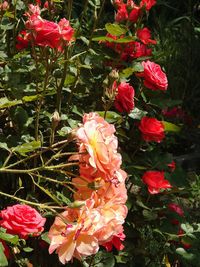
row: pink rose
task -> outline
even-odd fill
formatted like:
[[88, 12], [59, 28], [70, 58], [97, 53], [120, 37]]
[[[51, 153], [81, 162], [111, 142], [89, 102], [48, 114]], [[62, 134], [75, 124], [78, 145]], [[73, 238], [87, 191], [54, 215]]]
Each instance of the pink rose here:
[[41, 216], [35, 209], [27, 205], [19, 204], [15, 204], [17, 205], [7, 207], [6, 209], [1, 211], [0, 214], [0, 226], [6, 229], [8, 233], [19, 235], [22, 238], [27, 238], [29, 234], [30, 235], [38, 236], [44, 229], [43, 227], [45, 223], [46, 219]]
[[133, 87], [128, 84], [130, 83], [123, 82], [119, 84], [117, 88], [117, 94], [115, 98], [114, 104], [116, 109], [120, 112], [125, 112], [130, 113], [131, 109], [132, 111], [134, 107], [134, 93], [135, 95], [134, 89]]
[[158, 119], [153, 118], [143, 117], [140, 122], [139, 129], [141, 131], [143, 139], [146, 141], [153, 141], [158, 142], [158, 143], [162, 141], [165, 136], [164, 131], [164, 126], [162, 122], [157, 120]]
[[138, 74], [139, 77], [143, 77], [144, 79], [144, 85], [148, 88], [152, 90], [160, 90], [164, 91], [167, 90], [168, 85], [168, 81], [166, 75], [162, 70], [160, 66], [160, 65], [157, 64], [148, 60], [146, 62], [144, 61], [143, 60], [142, 65], [144, 69], [144, 71]]
[[147, 184], [149, 193], [152, 194], [157, 194], [159, 193], [161, 189], [165, 189], [170, 188], [172, 187], [168, 180], [165, 180], [164, 176], [164, 172], [158, 171], [146, 171], [143, 176], [142, 179], [145, 184]]

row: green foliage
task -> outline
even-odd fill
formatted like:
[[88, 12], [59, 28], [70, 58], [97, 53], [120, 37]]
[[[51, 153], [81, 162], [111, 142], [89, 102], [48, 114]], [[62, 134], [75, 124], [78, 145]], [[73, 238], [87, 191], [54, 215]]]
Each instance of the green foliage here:
[[[27, 240], [20, 239], [19, 236], [8, 233], [1, 227], [0, 232], [0, 266], [14, 266], [14, 261], [19, 267], [28, 266], [29, 262], [38, 267], [51, 267], [59, 266], [57, 255], [49, 255], [48, 250], [48, 231], [56, 215], [66, 206], [76, 208], [71, 199], [76, 189], [71, 182], [72, 177], [78, 176], [78, 163], [69, 158], [76, 156], [77, 150], [75, 143], [74, 131], [81, 124], [84, 113], [95, 111], [108, 122], [114, 125], [119, 143], [119, 151], [123, 159], [123, 169], [129, 174], [126, 183], [128, 194], [127, 207], [129, 211], [124, 228], [126, 236], [124, 243], [125, 247], [123, 251], [112, 250], [109, 254], [102, 246], [96, 255], [84, 259], [81, 263], [76, 259], [65, 266], [105, 267], [122, 266], [139, 267], [174, 267], [178, 265], [186, 267], [197, 267], [199, 263], [200, 229], [199, 219], [200, 191], [199, 163], [197, 161], [194, 172], [187, 172], [185, 161], [181, 161], [179, 157], [196, 149], [195, 155], [199, 155], [199, 65], [199, 44], [200, 34], [199, 17], [195, 17], [192, 10], [195, 5], [194, 1], [157, 1], [157, 5], [144, 18], [144, 23], [148, 24], [157, 40], [157, 45], [153, 49], [153, 56], [141, 57], [130, 62], [121, 60], [121, 55], [106, 46], [105, 42], [124, 47], [134, 41], [138, 41], [134, 27], [143, 27], [143, 21], [133, 25], [114, 23], [114, 9], [109, 1], [63, 1], [59, 0], [47, 1], [53, 5], [53, 11], [43, 10], [44, 19], [57, 21], [64, 17], [68, 18], [75, 31], [75, 40], [62, 52], [46, 47], [34, 47], [30, 44], [27, 49], [18, 51], [16, 47], [16, 37], [24, 27], [24, 14], [27, 10], [27, 4], [33, 1], [11, 1], [8, 11], [0, 10], [0, 168], [1, 177], [0, 186], [1, 210], [17, 202], [35, 205], [47, 219], [44, 233], [39, 237], [31, 237]], [[154, 91], [142, 86], [138, 73], [143, 72], [142, 61], [149, 59], [156, 62], [165, 68], [170, 86], [166, 92]], [[106, 95], [106, 91], [114, 80], [128, 82], [135, 88], [135, 107], [129, 114], [118, 112], [114, 104], [114, 98]], [[145, 116], [154, 117], [163, 122], [166, 137], [162, 143], [146, 142], [142, 139], [138, 128], [139, 122]], [[159, 194], [150, 195], [141, 178], [147, 170], [165, 171], [165, 177], [173, 187], [168, 190], [161, 190]], [[184, 217], [168, 209], [168, 204], [173, 202], [180, 205], [184, 211]], [[183, 109], [184, 113], [167, 117], [164, 112], [176, 107]], [[12, 256], [9, 264], [1, 240], [6, 241]], [[174, 159], [176, 163], [175, 171], [169, 168]], [[117, 72], [117, 78], [110, 77], [113, 69]], [[119, 38], [115, 40], [105, 35], [108, 33]], [[181, 228], [184, 234], [179, 234]]]

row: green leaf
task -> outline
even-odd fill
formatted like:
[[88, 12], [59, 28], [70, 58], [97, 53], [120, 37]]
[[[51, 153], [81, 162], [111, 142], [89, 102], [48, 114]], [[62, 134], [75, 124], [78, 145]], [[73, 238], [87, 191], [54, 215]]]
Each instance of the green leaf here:
[[172, 123], [164, 121], [162, 121], [162, 122], [164, 126], [165, 131], [172, 132], [178, 132], [176, 133], [180, 132], [181, 129], [182, 128]]
[[73, 130], [69, 127], [65, 127], [67, 126], [63, 127], [59, 130], [56, 132], [61, 136], [66, 136]]
[[4, 253], [4, 247], [2, 243], [0, 241], [0, 267], [8, 266], [8, 262], [6, 257]]
[[156, 213], [152, 211], [146, 210], [146, 209], [142, 211], [144, 212], [142, 212], [145, 219], [149, 221], [156, 220], [158, 216], [157, 213]]
[[[110, 123], [121, 123], [122, 121], [122, 116], [113, 111], [108, 111], [106, 114], [105, 120]], [[104, 111], [98, 111], [97, 113], [102, 117], [104, 117], [105, 113]]]
[[24, 96], [22, 99], [23, 102], [30, 102], [35, 101], [40, 97], [37, 95], [33, 95], [29, 96]]
[[7, 10], [4, 14], [4, 16], [10, 18], [14, 18], [14, 14], [8, 11]]
[[135, 107], [128, 116], [133, 119], [138, 119], [139, 120], [147, 114], [147, 112], [139, 109]]
[[13, 244], [17, 244], [19, 239], [17, 235], [12, 235], [4, 232], [0, 232], [0, 239], [5, 240], [3, 241], [9, 242]]
[[0, 98], [0, 109], [2, 109], [10, 107], [17, 105], [22, 104], [22, 101], [20, 100], [11, 100], [13, 101], [8, 100], [8, 98], [6, 97], [2, 97], [4, 98]]
[[74, 75], [68, 74], [65, 80], [64, 85], [67, 86], [74, 83], [76, 79], [76, 77]]
[[92, 266], [95, 267], [114, 267], [115, 265], [115, 259], [112, 253], [109, 253], [101, 251], [99, 252], [95, 255], [94, 261]]
[[48, 232], [46, 232], [41, 235], [41, 239], [48, 243], [49, 244], [50, 244], [50, 240], [48, 236]]
[[134, 63], [132, 66], [133, 72], [143, 72], [144, 70], [144, 68], [141, 63], [137, 62], [138, 63]]
[[105, 26], [106, 29], [108, 33], [112, 34], [110, 35], [119, 36], [125, 34], [127, 32], [127, 28], [124, 26], [117, 24], [107, 23]]
[[24, 251], [28, 253], [33, 251], [33, 248], [29, 247], [25, 247], [24, 249], [23, 247], [23, 251]]
[[188, 223], [184, 224], [184, 223], [181, 224], [181, 228], [186, 234], [191, 233], [195, 232], [194, 231], [194, 228]]
[[189, 260], [193, 260], [195, 257], [195, 255], [191, 253], [189, 253], [183, 248], [180, 247], [176, 249], [176, 253], [182, 256], [184, 259]]
[[41, 142], [39, 141], [32, 141], [28, 143], [25, 143], [16, 147], [13, 148], [13, 151], [18, 153], [23, 156], [26, 156], [26, 154], [35, 150], [41, 147]]
[[12, 118], [13, 120], [17, 125], [21, 133], [22, 130], [23, 131], [24, 128], [26, 128], [26, 123], [28, 122], [29, 118], [27, 111], [21, 106], [19, 106], [13, 109], [15, 110], [12, 113]]
[[57, 191], [56, 192], [56, 196], [58, 200], [63, 201], [61, 202], [67, 205], [71, 203], [71, 201], [65, 196], [61, 193]]
[[127, 69], [123, 69], [123, 71], [119, 74], [120, 76], [120, 78], [128, 78], [132, 75], [134, 71], [133, 68], [125, 68]]
[[127, 43], [132, 42], [136, 39], [134, 37], [128, 36], [129, 37], [120, 38], [116, 40], [113, 39], [109, 37], [105, 36], [96, 36], [98, 37], [94, 37], [93, 36], [92, 41], [103, 42], [108, 41], [106, 42], [121, 43]]
[[0, 142], [0, 149], [4, 149], [5, 150], [10, 151], [7, 145], [8, 144], [4, 142]]

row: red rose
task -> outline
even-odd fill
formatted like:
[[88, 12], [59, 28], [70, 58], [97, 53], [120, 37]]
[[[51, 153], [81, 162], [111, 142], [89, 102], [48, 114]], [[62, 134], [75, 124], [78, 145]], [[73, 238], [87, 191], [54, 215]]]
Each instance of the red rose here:
[[187, 242], [182, 238], [181, 237], [186, 233], [180, 228], [178, 232], [178, 236], [180, 237], [180, 242], [186, 250], [187, 249], [188, 249], [192, 247], [192, 244], [191, 244]]
[[144, 71], [138, 74], [139, 77], [143, 77], [144, 79], [144, 85], [148, 88], [154, 90], [160, 90], [164, 91], [167, 90], [168, 85], [168, 81], [166, 75], [162, 70], [160, 66], [160, 65], [157, 64], [148, 60], [145, 63], [143, 60], [142, 64]]
[[134, 53], [135, 51], [134, 56], [134, 58], [136, 58], [150, 56], [152, 55], [152, 49], [147, 47], [148, 46], [144, 44], [139, 42], [135, 42]]
[[140, 7], [144, 7], [143, 6], [145, 7], [148, 12], [152, 7], [153, 6], [156, 4], [156, 0], [142, 0], [140, 4]]
[[142, 178], [143, 181], [146, 185], [147, 183], [149, 193], [152, 194], [157, 194], [159, 193], [161, 189], [171, 188], [172, 187], [169, 181], [165, 180], [164, 176], [164, 172], [158, 171], [149, 171], [145, 172]]
[[35, 209], [27, 205], [16, 204], [16, 205], [8, 207], [0, 212], [0, 226], [6, 228], [8, 233], [19, 235], [22, 238], [26, 238], [31, 234], [35, 236], [38, 236], [44, 229], [43, 227], [45, 223], [46, 219], [41, 216]]
[[16, 48], [17, 50], [21, 50], [27, 48], [29, 44], [31, 38], [30, 37], [30, 33], [26, 33], [28, 32], [24, 30], [23, 31], [22, 30], [16, 38], [17, 40]]
[[174, 203], [170, 203], [169, 205], [168, 203], [168, 207], [171, 211], [176, 212], [179, 216], [183, 217], [184, 215], [184, 211], [183, 210], [178, 204]]
[[113, 247], [113, 246], [119, 251], [120, 251], [124, 249], [124, 246], [121, 241], [124, 241], [125, 237], [126, 237], [124, 233], [122, 232], [123, 233], [118, 233], [118, 234], [113, 236], [113, 238], [109, 241], [101, 245], [105, 247], [108, 252], [112, 251]]
[[129, 15], [129, 21], [133, 23], [136, 23], [141, 12], [140, 8], [137, 6], [135, 4]]
[[134, 107], [134, 89], [133, 87], [129, 85], [129, 83], [121, 82], [117, 88], [117, 94], [115, 98], [114, 104], [116, 109], [120, 112], [125, 112], [130, 113], [130, 112]]
[[[28, 30], [33, 43], [36, 45], [41, 46], [47, 46], [51, 48], [54, 48], [60, 51], [63, 51], [64, 46], [69, 44], [68, 43], [73, 40], [73, 36], [74, 32], [73, 28], [70, 26], [69, 21], [64, 18], [62, 19], [57, 23], [43, 19], [40, 15], [41, 11], [39, 6], [29, 5], [29, 11], [25, 15], [29, 18], [28, 19], [25, 24], [27, 30]], [[24, 47], [19, 47], [20, 50]], [[23, 42], [23, 40], [17, 40], [19, 41]]]
[[116, 22], [120, 22], [124, 21], [128, 19], [128, 13], [126, 8], [126, 4], [122, 4], [118, 9], [117, 13], [115, 17]]
[[141, 131], [143, 139], [146, 141], [153, 141], [158, 142], [158, 143], [162, 141], [165, 136], [164, 131], [164, 126], [162, 122], [157, 120], [158, 119], [153, 118], [143, 117], [140, 122], [139, 129]]
[[150, 30], [146, 27], [142, 29], [138, 29], [137, 32], [137, 36], [140, 40], [142, 42], [145, 44], [156, 44], [156, 41], [151, 39], [151, 34]]
[[170, 169], [172, 173], [173, 172], [174, 172], [176, 168], [176, 164], [175, 161], [173, 161], [167, 165]]

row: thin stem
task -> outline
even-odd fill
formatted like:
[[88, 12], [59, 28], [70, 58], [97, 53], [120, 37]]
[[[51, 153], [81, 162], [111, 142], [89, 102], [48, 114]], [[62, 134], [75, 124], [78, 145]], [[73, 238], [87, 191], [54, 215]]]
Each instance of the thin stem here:
[[12, 153], [14, 152], [11, 151], [5, 161], [2, 167], [6, 167], [7, 164], [12, 156]]
[[71, 18], [72, 10], [73, 4], [73, 0], [69, 0], [68, 5], [68, 20], [72, 19]]
[[[36, 176], [37, 177], [45, 180], [51, 182], [58, 184], [64, 185], [62, 184], [69, 183], [67, 181], [63, 181], [55, 180], [51, 178], [44, 176], [43, 176], [39, 174], [31, 173], [32, 176]], [[70, 184], [72, 183], [70, 182], [69, 182]]]
[[62, 91], [64, 83], [66, 78], [67, 72], [67, 68], [68, 60], [67, 62], [68, 54], [68, 48], [69, 47], [65, 48], [64, 57], [64, 64], [63, 75], [60, 83], [57, 89], [57, 95], [56, 108], [59, 114], [61, 113], [61, 103]]
[[52, 206], [48, 206], [44, 204], [34, 202], [22, 199], [12, 195], [5, 193], [0, 191], [0, 195], [13, 199], [20, 202], [27, 203], [25, 204], [36, 206], [41, 208], [42, 209], [47, 209], [51, 210], [56, 209], [62, 209], [62, 210], [66, 208], [64, 207]]
[[97, 17], [95, 17], [95, 18], [92, 31], [89, 39], [88, 49], [88, 51], [91, 45], [93, 35], [96, 28], [100, 19], [101, 15], [102, 12], [104, 7], [105, 1], [106, 0], [103, 0], [101, 6]]
[[46, 63], [46, 71], [44, 83], [42, 95], [43, 95], [43, 97], [39, 98], [39, 101], [36, 109], [36, 113], [35, 128], [35, 140], [38, 141], [39, 139], [39, 123], [40, 113], [43, 101], [43, 99], [48, 83], [49, 75], [49, 66], [50, 68], [48, 61], [48, 56], [46, 52], [47, 51], [45, 47]]
[[79, 21], [79, 25], [78, 28], [76, 32], [76, 36], [78, 36], [79, 33], [81, 28], [82, 23], [85, 13], [87, 9], [88, 3], [90, 1], [86, 0], [84, 4], [83, 10], [81, 14], [81, 17]]
[[56, 143], [50, 147], [47, 147], [43, 149], [43, 150], [33, 154], [24, 159], [18, 161], [14, 163], [7, 166], [2, 166], [6, 169], [9, 169], [14, 166], [18, 165], [25, 162], [26, 161], [32, 159], [32, 158], [41, 156], [41, 155], [49, 150], [52, 150], [53, 148], [55, 149], [56, 147], [64, 144], [65, 145], [70, 141], [66, 139], [66, 140], [61, 141]]
[[14, 169], [0, 168], [0, 173], [24, 173], [24, 174], [28, 173], [28, 174], [32, 172], [38, 171], [51, 170], [67, 167], [71, 166], [75, 166], [79, 164], [77, 163], [68, 163], [64, 164], [48, 166], [42, 166], [30, 169], [23, 170], [19, 169]]

